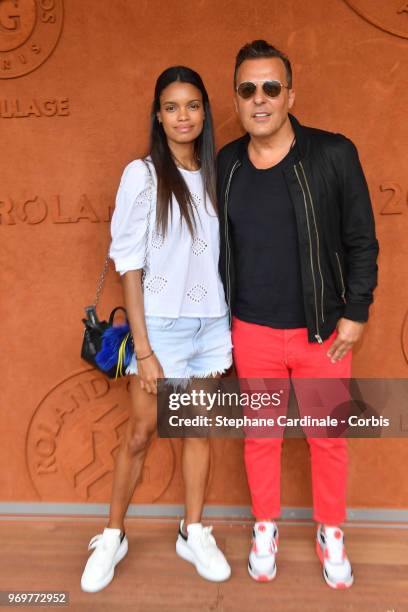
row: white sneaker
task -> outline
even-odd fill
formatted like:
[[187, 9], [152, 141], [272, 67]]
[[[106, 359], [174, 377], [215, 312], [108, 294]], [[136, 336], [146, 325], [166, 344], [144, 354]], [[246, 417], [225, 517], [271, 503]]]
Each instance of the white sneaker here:
[[84, 569], [81, 579], [81, 587], [83, 591], [90, 592], [96, 592], [101, 590], [107, 586], [113, 578], [115, 565], [120, 562], [128, 552], [128, 540], [125, 534], [120, 538], [121, 530], [113, 528], [105, 528], [102, 534], [98, 534], [91, 539], [89, 543], [88, 550], [95, 549], [89, 558]]
[[201, 523], [188, 524], [187, 529], [187, 537], [183, 532], [184, 519], [182, 520], [179, 527], [179, 532], [176, 544], [176, 553], [185, 560], [195, 565], [196, 569], [200, 576], [208, 580], [218, 582], [227, 580], [231, 574], [231, 569], [223, 554], [216, 544], [215, 538], [211, 535], [212, 527], [203, 527]]
[[253, 533], [252, 544], [248, 562], [248, 572], [253, 579], [259, 582], [267, 582], [274, 579], [277, 571], [276, 560], [276, 554], [278, 550], [278, 529], [276, 525], [273, 521], [255, 522], [253, 529]]
[[339, 527], [326, 527], [319, 525], [317, 533], [316, 551], [323, 567], [323, 575], [326, 582], [329, 586], [335, 589], [345, 589], [350, 587], [353, 583], [353, 574], [350, 562], [346, 555], [344, 544], [344, 535], [342, 531]]

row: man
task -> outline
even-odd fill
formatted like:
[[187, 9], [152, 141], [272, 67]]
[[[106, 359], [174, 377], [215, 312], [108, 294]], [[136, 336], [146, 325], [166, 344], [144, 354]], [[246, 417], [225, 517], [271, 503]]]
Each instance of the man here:
[[[234, 75], [235, 107], [247, 135], [223, 147], [218, 156], [218, 196], [221, 236], [220, 270], [230, 310], [236, 370], [240, 378], [349, 378], [351, 374], [351, 349], [361, 337], [376, 283], [378, 246], [368, 189], [355, 146], [345, 136], [303, 126], [289, 112], [295, 101], [290, 62], [286, 56], [262, 39], [243, 46], [237, 55]], [[308, 441], [311, 453], [314, 517], [318, 524], [316, 548], [323, 565], [323, 577], [332, 588], [347, 588], [353, 584], [353, 573], [344, 548], [344, 535], [339, 526], [346, 517], [347, 448], [345, 439], [310, 437]], [[278, 530], [274, 521], [280, 514], [280, 470], [281, 438], [249, 438], [245, 439], [245, 461], [255, 520], [248, 570], [254, 580], [265, 581], [275, 578]], [[297, 394], [301, 411], [302, 397]]]

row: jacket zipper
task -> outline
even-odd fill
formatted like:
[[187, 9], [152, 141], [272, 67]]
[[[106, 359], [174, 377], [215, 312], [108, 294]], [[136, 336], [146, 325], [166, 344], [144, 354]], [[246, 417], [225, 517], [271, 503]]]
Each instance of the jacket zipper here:
[[302, 190], [304, 201], [308, 232], [309, 242], [310, 262], [313, 282], [315, 303], [316, 330], [315, 337], [320, 344], [323, 342], [320, 334], [318, 318], [317, 293], [316, 289], [316, 285], [313, 262], [312, 245], [310, 229], [309, 218], [307, 208], [306, 195], [297, 170], [297, 166], [295, 163], [294, 167], [295, 173]]
[[336, 257], [340, 274], [342, 289], [341, 297], [344, 303], [346, 303], [345, 292], [345, 286], [342, 271], [339, 257], [337, 252], [335, 252]]
[[302, 170], [310, 201], [312, 210], [315, 229], [316, 233], [317, 241], [317, 259], [319, 272], [321, 280], [321, 306], [322, 322], [324, 323], [325, 319], [324, 318], [324, 281], [321, 269], [320, 262], [320, 243], [315, 214], [313, 200], [301, 160], [299, 164]]
[[227, 298], [229, 314], [229, 319], [230, 325], [232, 320], [231, 307], [231, 297], [230, 292], [231, 292], [230, 269], [230, 250], [229, 241], [228, 218], [228, 202], [230, 187], [232, 179], [233, 174], [238, 166], [240, 165], [240, 161], [236, 160], [230, 172], [230, 173], [225, 193], [225, 208], [224, 215], [225, 213], [224, 225], [226, 248], [226, 267], [227, 289]]

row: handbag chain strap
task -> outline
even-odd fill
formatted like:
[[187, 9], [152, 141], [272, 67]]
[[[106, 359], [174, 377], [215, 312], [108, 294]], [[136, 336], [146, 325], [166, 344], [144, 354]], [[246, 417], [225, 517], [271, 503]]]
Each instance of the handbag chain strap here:
[[[153, 198], [153, 186], [154, 186], [152, 173], [149, 164], [144, 158], [143, 162], [147, 168], [149, 177], [148, 181], [149, 201], [150, 199], [147, 222], [144, 259], [144, 268], [142, 274], [142, 282], [143, 284], [145, 273], [145, 269], [148, 263], [148, 243], [150, 232], [150, 221]], [[103, 268], [98, 280], [95, 298], [93, 305], [95, 309], [98, 303], [109, 267], [110, 255], [109, 257], [110, 247], [109, 247], [104, 263]]]
[[150, 219], [151, 217], [154, 187], [154, 183], [152, 173], [148, 162], [144, 158], [143, 161], [148, 171], [148, 183], [147, 190], [148, 188], [149, 205], [149, 209], [147, 217], [147, 223], [145, 237], [144, 266], [142, 272], [142, 287], [145, 281], [146, 271], [148, 267], [148, 253], [149, 255], [148, 246], [150, 234]]
[[109, 249], [104, 262], [104, 264], [103, 269], [100, 275], [97, 286], [95, 298], [93, 305], [96, 309], [103, 286], [104, 282], [109, 266]]

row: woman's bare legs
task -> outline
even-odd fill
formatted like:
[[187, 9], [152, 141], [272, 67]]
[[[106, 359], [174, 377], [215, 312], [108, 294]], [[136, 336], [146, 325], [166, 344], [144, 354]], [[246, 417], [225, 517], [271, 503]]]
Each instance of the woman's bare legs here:
[[[115, 462], [108, 528], [118, 528], [124, 531], [124, 518], [136, 487], [141, 475], [146, 454], [157, 425], [157, 396], [142, 390], [137, 376], [133, 375], [130, 377], [130, 390], [131, 396], [130, 415], [126, 431]], [[185, 491], [185, 524], [200, 522], [204, 501], [210, 462], [210, 440], [206, 438], [187, 438], [183, 440], [182, 469]]]
[[[211, 441], [209, 438], [198, 437], [196, 438], [183, 438], [182, 469], [185, 492], [185, 528], [188, 524], [201, 522], [201, 518], [205, 497], [205, 493], [209, 474]], [[202, 379], [194, 382], [192, 386], [199, 390], [208, 387], [205, 391], [216, 392], [216, 385], [214, 381]], [[201, 411], [198, 410], [195, 414], [208, 414], [205, 408]], [[219, 379], [220, 375], [213, 377]]]
[[205, 492], [208, 478], [210, 459], [210, 440], [207, 438], [186, 438], [183, 442], [182, 467], [183, 476], [185, 491], [185, 526], [191, 523], [196, 523], [201, 522], [201, 516], [204, 503]]
[[130, 390], [131, 396], [130, 415], [126, 431], [116, 458], [113, 480], [108, 528], [118, 528], [124, 531], [124, 518], [136, 486], [140, 478], [145, 458], [152, 436], [156, 429], [157, 415], [156, 405], [157, 401], [157, 396], [142, 390], [137, 375], [130, 375]]

